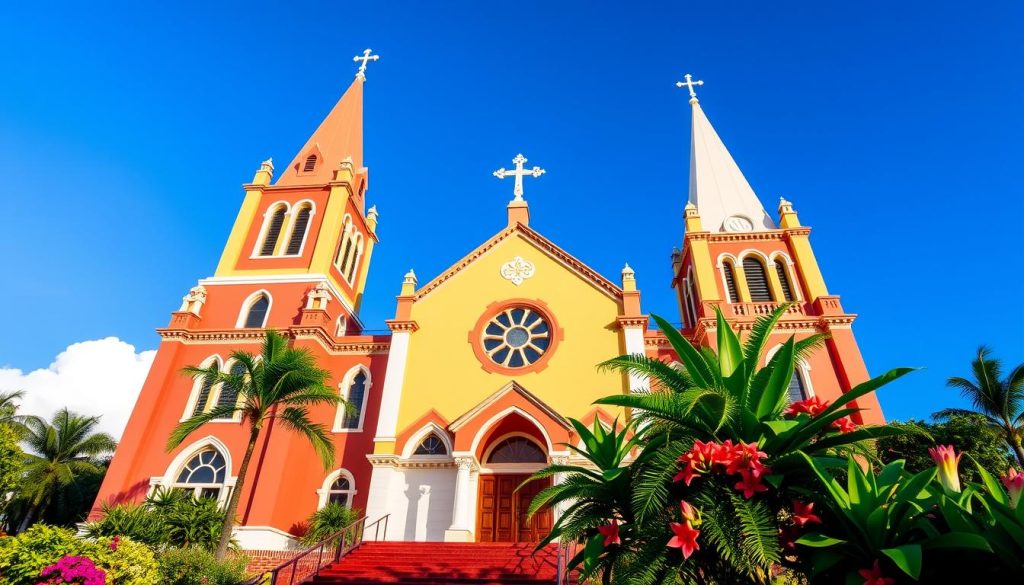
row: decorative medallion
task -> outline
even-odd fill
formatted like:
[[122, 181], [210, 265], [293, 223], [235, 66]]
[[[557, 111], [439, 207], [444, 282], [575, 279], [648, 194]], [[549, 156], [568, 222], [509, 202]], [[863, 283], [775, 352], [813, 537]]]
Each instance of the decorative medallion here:
[[515, 256], [512, 260], [503, 264], [500, 270], [501, 277], [511, 281], [516, 286], [521, 285], [524, 280], [532, 277], [535, 273], [535, 267], [533, 264], [519, 256]]
[[521, 306], [506, 309], [493, 317], [485, 327], [480, 342], [488, 358], [496, 364], [506, 368], [519, 368], [534, 364], [548, 351], [551, 341], [551, 327], [543, 316], [529, 307]]
[[753, 224], [749, 218], [739, 215], [734, 215], [727, 218], [723, 223], [724, 230], [730, 232], [749, 232], [753, 230]]

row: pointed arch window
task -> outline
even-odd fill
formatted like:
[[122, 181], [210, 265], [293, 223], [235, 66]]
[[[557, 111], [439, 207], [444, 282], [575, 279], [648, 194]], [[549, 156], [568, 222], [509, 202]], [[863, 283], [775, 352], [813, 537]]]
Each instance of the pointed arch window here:
[[348, 281], [351, 283], [354, 277], [355, 269], [362, 254], [363, 248], [363, 239], [361, 234], [356, 234], [353, 240], [353, 248], [351, 257], [347, 269], [342, 271]]
[[263, 243], [260, 252], [260, 256], [269, 256], [273, 255], [284, 223], [286, 212], [286, 206], [280, 205], [274, 211], [272, 215], [264, 237]]
[[448, 453], [447, 448], [443, 440], [435, 433], [430, 433], [427, 437], [422, 440], [414, 452], [414, 455], [447, 455]]
[[352, 480], [344, 474], [340, 474], [331, 484], [327, 493], [326, 503], [339, 504], [346, 507], [351, 507], [352, 501], [355, 491]]
[[788, 278], [787, 271], [785, 264], [782, 259], [776, 259], [774, 263], [776, 271], [778, 276], [785, 301], [789, 302], [794, 300], [791, 284]]
[[491, 452], [487, 460], [488, 463], [546, 463], [547, 458], [543, 450], [535, 443], [524, 437], [511, 437], [499, 443]]
[[338, 317], [336, 325], [336, 336], [345, 336], [347, 332], [347, 320], [345, 314]]
[[314, 154], [310, 154], [306, 159], [303, 166], [303, 172], [305, 173], [314, 172], [317, 162], [317, 156]]
[[361, 427], [366, 393], [368, 382], [368, 377], [365, 371], [361, 370], [353, 377], [346, 396], [347, 406], [341, 420], [340, 428], [348, 430], [359, 430]]
[[306, 234], [312, 210], [310, 205], [306, 205], [300, 209], [295, 218], [286, 253], [290, 255], [296, 255], [300, 253]]
[[726, 288], [728, 302], [733, 303], [739, 302], [739, 297], [736, 282], [735, 271], [732, 262], [725, 262], [723, 265], [723, 271]]
[[[213, 376], [205, 375], [202, 379], [191, 414], [194, 416], [205, 412], [209, 405], [212, 389], [215, 382]], [[208, 367], [213, 366], [219, 366], [219, 363], [215, 358]]]
[[[793, 374], [790, 381], [787, 392], [789, 403], [799, 402], [808, 398], [807, 392], [802, 378], [798, 370], [794, 370]], [[797, 368], [800, 367], [798, 363]]]
[[265, 294], [260, 294], [250, 305], [244, 323], [244, 328], [263, 328], [265, 325], [270, 304], [270, 298]]
[[186, 491], [198, 498], [205, 498], [220, 499], [225, 487], [227, 468], [224, 456], [217, 450], [209, 448], [201, 451], [192, 457], [183, 467], [172, 485], [172, 489]]
[[[239, 395], [239, 389], [230, 383], [226, 382], [222, 384], [217, 402], [217, 406], [232, 406], [237, 404]], [[236, 376], [241, 376], [245, 374], [246, 370], [244, 365], [240, 362], [235, 361], [230, 368], [230, 374]]]
[[764, 264], [758, 259], [749, 255], [743, 261], [743, 267], [749, 292], [751, 297], [751, 301], [758, 302], [773, 301]]

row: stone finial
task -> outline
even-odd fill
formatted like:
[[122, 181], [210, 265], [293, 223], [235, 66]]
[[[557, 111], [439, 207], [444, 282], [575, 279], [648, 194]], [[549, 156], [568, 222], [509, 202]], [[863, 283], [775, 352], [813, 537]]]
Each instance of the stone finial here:
[[401, 291], [401, 296], [410, 296], [414, 294], [417, 283], [417, 278], [413, 270], [411, 268], [404, 276]]
[[685, 230], [688, 232], [696, 232], [703, 231], [702, 223], [696, 206], [692, 201], [687, 203], [684, 209], [684, 216]]
[[203, 305], [207, 297], [207, 292], [204, 286], [198, 285], [191, 288], [188, 294], [183, 297], [183, 302], [179, 312], [189, 312], [198, 316]]
[[682, 263], [682, 256], [680, 251], [678, 248], [674, 247], [670, 256], [674, 274], [677, 273]]
[[326, 310], [327, 305], [332, 298], [329, 286], [326, 281], [322, 281], [308, 291], [306, 309]]
[[799, 219], [795, 211], [791, 202], [783, 197], [780, 197], [778, 209], [780, 221], [780, 227], [784, 229], [791, 228], [800, 227]]
[[253, 179], [252, 183], [256, 185], [269, 185], [272, 179], [274, 171], [274, 166], [272, 162], [272, 158], [269, 158], [264, 161], [261, 164]]
[[632, 291], [636, 290], [635, 272], [628, 263], [625, 263], [621, 272], [622, 278], [622, 287], [624, 291]]

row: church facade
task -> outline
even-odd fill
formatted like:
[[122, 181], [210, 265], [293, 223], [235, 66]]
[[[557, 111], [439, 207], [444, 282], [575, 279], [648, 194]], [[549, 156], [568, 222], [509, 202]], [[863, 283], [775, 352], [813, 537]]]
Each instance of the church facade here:
[[[550, 463], [575, 460], [566, 444], [577, 444], [568, 418], [609, 425], [622, 413], [592, 404], [603, 395], [645, 391], [646, 380], [597, 370], [594, 365], [618, 354], [643, 353], [670, 361], [676, 359], [661, 333], [649, 328], [634, 273], [627, 265], [614, 279], [603, 276], [530, 227], [529, 207], [522, 195], [522, 179], [544, 172], [517, 156], [514, 169], [495, 173], [515, 178], [515, 197], [494, 221], [499, 231], [482, 243], [467, 242], [468, 253], [442, 273], [422, 282], [411, 270], [396, 282], [397, 301], [389, 335], [365, 335], [359, 313], [377, 237], [378, 213], [366, 200], [368, 177], [362, 150], [363, 66], [359, 75], [291, 162], [279, 172], [266, 160], [244, 188], [244, 198], [214, 274], [194, 286], [159, 334], [162, 341], [95, 504], [138, 501], [159, 487], [181, 489], [225, 502], [234, 487], [249, 431], [238, 418], [209, 423], [170, 453], [163, 448], [173, 427], [194, 414], [239, 399], [231, 390], [180, 374], [185, 365], [217, 366], [230, 372], [232, 351], [258, 352], [266, 329], [282, 331], [294, 346], [308, 349], [333, 376], [330, 382], [353, 409], [315, 408], [310, 415], [329, 429], [337, 450], [334, 467], [326, 472], [306, 439], [272, 424], [262, 430], [241, 500], [236, 537], [243, 549], [288, 549], [310, 513], [332, 501], [362, 509], [371, 522], [388, 514], [387, 539], [431, 541], [537, 541], [551, 527], [553, 510], [527, 520], [526, 503], [544, 484], [513, 491], [529, 474]], [[781, 201], [776, 215], [767, 213], [701, 109], [687, 77], [693, 112], [689, 201], [679, 205], [686, 225], [681, 248], [672, 252], [670, 269], [684, 335], [697, 344], [714, 345], [716, 306], [739, 331], [784, 303], [791, 303], [774, 334], [773, 346], [792, 336], [828, 333], [828, 345], [799, 364], [789, 390], [794, 399], [813, 395], [831, 401], [869, 377], [851, 330], [853, 318], [827, 290], [809, 241], [810, 229], [801, 225], [791, 202]], [[881, 409], [873, 395], [857, 400], [859, 423], [882, 423]]]

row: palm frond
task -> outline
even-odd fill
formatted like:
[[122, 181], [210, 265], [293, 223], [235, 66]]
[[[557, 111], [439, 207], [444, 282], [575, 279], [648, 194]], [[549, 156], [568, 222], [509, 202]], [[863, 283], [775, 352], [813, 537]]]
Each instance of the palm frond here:
[[334, 465], [335, 452], [333, 443], [330, 439], [325, 426], [318, 423], [314, 423], [309, 419], [307, 411], [303, 408], [295, 407], [287, 407], [280, 411], [277, 416], [286, 427], [306, 437], [321, 460], [325, 470], [329, 470]]

